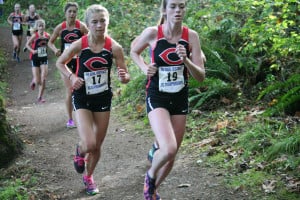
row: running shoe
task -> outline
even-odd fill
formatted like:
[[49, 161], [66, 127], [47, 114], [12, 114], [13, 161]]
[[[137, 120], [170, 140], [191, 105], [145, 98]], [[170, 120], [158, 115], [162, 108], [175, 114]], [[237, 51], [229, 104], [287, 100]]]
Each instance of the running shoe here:
[[27, 51], [27, 47], [24, 47], [23, 50], [23, 52], [26, 52]]
[[89, 195], [94, 195], [98, 193], [99, 193], [99, 191], [93, 179], [93, 176], [87, 177], [89, 176], [84, 175], [83, 178], [83, 182], [85, 185], [86, 193]]
[[75, 128], [76, 126], [73, 120], [71, 119], [70, 118], [66, 124], [67, 128]]
[[31, 90], [34, 90], [35, 88], [35, 83], [33, 79], [32, 82], [31, 81], [30, 86]]
[[145, 176], [144, 189], [144, 199], [147, 200], [161, 200], [161, 199], [157, 192], [156, 194], [156, 189], [155, 182], [156, 180], [152, 178], [148, 175], [148, 171]]
[[80, 155], [79, 150], [79, 145], [77, 145], [76, 148], [76, 152], [74, 158], [74, 165], [75, 169], [77, 172], [78, 173], [82, 174], [84, 172], [85, 168], [85, 157]]
[[40, 96], [37, 100], [37, 103], [45, 103], [47, 101], [41, 97]]
[[147, 158], [150, 163], [152, 163], [153, 158], [155, 151], [156, 151], [160, 148], [155, 144], [157, 143], [154, 142], [151, 149], [150, 149], [148, 153]]

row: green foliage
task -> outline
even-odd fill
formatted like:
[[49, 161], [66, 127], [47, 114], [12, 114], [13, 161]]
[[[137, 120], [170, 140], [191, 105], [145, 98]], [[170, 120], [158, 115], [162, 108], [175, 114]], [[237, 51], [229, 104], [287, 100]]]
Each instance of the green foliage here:
[[5, 97], [6, 95], [7, 83], [5, 81], [1, 81], [6, 79], [7, 74], [5, 66], [7, 62], [6, 63], [6, 59], [3, 51], [0, 48], [0, 97]]
[[[10, 200], [14, 199], [21, 200], [30, 199], [34, 196], [32, 195], [30, 198], [30, 194], [34, 194], [34, 191], [32, 190], [37, 183], [37, 179], [36, 177], [29, 174], [27, 174], [18, 178], [14, 178], [12, 181], [7, 179], [4, 177], [0, 177], [1, 181], [0, 186], [0, 199], [5, 199]], [[27, 172], [29, 173], [33, 173], [32, 170], [29, 170], [27, 165]]]
[[225, 97], [229, 99], [235, 99], [237, 95], [238, 91], [239, 90], [235, 88], [230, 84], [225, 82], [219, 79], [211, 78], [207, 78], [202, 82], [197, 84], [194, 79], [191, 79], [191, 87], [189, 101], [191, 103], [192, 107], [196, 109], [196, 108], [201, 107], [204, 103], [205, 102], [209, 102], [209, 100], [216, 99], [220, 99], [221, 97]]
[[138, 35], [142, 32], [143, 29], [149, 26], [154, 26], [159, 19], [159, 12], [160, 0], [150, 1], [145, 1], [125, 0], [117, 1], [113, 0], [101, 1], [100, 0], [96, 1], [86, 0], [81, 7], [85, 8], [94, 3], [99, 3], [108, 9], [110, 15], [109, 34], [124, 47], [125, 53], [129, 55], [129, 49], [131, 41]]
[[[269, 107], [267, 111], [265, 113], [266, 116], [271, 116], [279, 113], [283, 113], [285, 111], [290, 114], [294, 114], [293, 112], [298, 109], [299, 109], [300, 99], [300, 74], [294, 74], [284, 82], [279, 81], [274, 84], [270, 85], [261, 92], [258, 97], [258, 101], [264, 97], [272, 100], [273, 103], [270, 103], [271, 107]], [[294, 105], [296, 109], [293, 107]]]
[[[197, 144], [203, 144], [213, 138], [216, 138], [221, 142], [208, 144], [192, 150], [197, 150], [201, 158], [206, 160], [201, 162], [208, 166], [219, 167], [222, 172], [224, 169], [225, 182], [234, 188], [244, 188], [253, 199], [277, 199], [278, 195], [282, 199], [297, 199], [297, 192], [291, 192], [288, 187], [289, 183], [286, 179], [293, 177], [297, 180], [299, 179], [299, 166], [300, 162], [299, 155], [300, 143], [299, 126], [298, 119], [289, 117], [285, 118], [266, 118], [258, 112], [254, 110], [248, 110], [236, 112], [232, 112], [223, 109], [212, 112], [203, 112], [199, 114], [194, 114], [189, 120], [187, 127], [188, 140], [192, 143], [185, 146], [192, 146], [197, 147]], [[276, 186], [273, 193], [269, 193], [261, 194], [261, 185], [270, 180], [276, 181]], [[217, 129], [219, 123], [221, 124], [226, 121], [226, 126]], [[198, 140], [190, 139], [193, 137]], [[189, 133], [194, 131], [194, 134]], [[196, 119], [201, 118], [201, 120]]]
[[[274, 74], [277, 80], [284, 80], [292, 74], [299, 72], [300, 35], [299, 20], [299, 4], [296, 0], [274, 1], [254, 1], [250, 0], [240, 1], [223, 1], [219, 0], [209, 1], [202, 1], [192, 0], [188, 2], [187, 18], [186, 22], [188, 26], [196, 30], [200, 35], [202, 46], [207, 58], [206, 69], [208, 77], [213, 77], [239, 86], [243, 95], [247, 98], [255, 98], [256, 94], [254, 89], [256, 84], [267, 81], [267, 77]], [[270, 82], [265, 83], [270, 85]]]
[[0, 199], [15, 199], [19, 200], [28, 199], [27, 191], [25, 190], [24, 192], [24, 185], [20, 179], [19, 179], [15, 181], [17, 182], [8, 183], [7, 186], [2, 188], [0, 186]]
[[[288, 135], [285, 135], [281, 140], [277, 140], [275, 144], [271, 146], [268, 150], [267, 156], [268, 160], [272, 160], [276, 157], [281, 156], [279, 155], [285, 154], [296, 155], [300, 150], [300, 133], [299, 129], [294, 131], [296, 132]], [[297, 166], [297, 165], [293, 167], [296, 168]], [[296, 164], [300, 164], [300, 163], [298, 163]]]

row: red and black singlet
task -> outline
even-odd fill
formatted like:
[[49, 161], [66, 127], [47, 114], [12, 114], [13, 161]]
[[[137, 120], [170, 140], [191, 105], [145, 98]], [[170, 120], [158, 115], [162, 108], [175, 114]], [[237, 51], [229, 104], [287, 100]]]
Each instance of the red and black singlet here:
[[[188, 71], [181, 59], [178, 56], [176, 52], [176, 44], [169, 43], [163, 34], [163, 25], [158, 26], [157, 40], [156, 45], [153, 49], [151, 53], [151, 63], [155, 63], [158, 70], [156, 74], [148, 80], [146, 87], [148, 92], [156, 92], [177, 93], [182, 91], [187, 90]], [[182, 31], [182, 35], [178, 43], [182, 45], [186, 48], [187, 54], [189, 56], [190, 52], [188, 33], [188, 28], [183, 26]]]
[[22, 32], [23, 28], [22, 29], [22, 24], [21, 24], [23, 20], [22, 15], [22, 13], [18, 13], [14, 12], [12, 13], [11, 13], [12, 29], [13, 32]]
[[43, 36], [40, 36], [38, 32], [35, 32], [35, 38], [32, 44], [31, 48], [38, 51], [36, 52], [38, 53], [34, 54], [30, 53], [30, 59], [38, 59], [47, 58], [47, 46], [49, 39], [50, 35], [46, 32], [44, 32]]
[[88, 39], [87, 35], [82, 37], [82, 49], [79, 55], [79, 67], [76, 72], [77, 76], [83, 78], [85, 81], [85, 85], [78, 90], [74, 90], [73, 93], [82, 96], [98, 96], [106, 94], [111, 92], [111, 82], [110, 77], [111, 69], [113, 61], [112, 48], [112, 41], [110, 37], [106, 36], [105, 41], [104, 47], [101, 51], [96, 53], [91, 51], [88, 43]]
[[36, 14], [35, 12], [33, 17], [29, 15], [27, 16], [28, 28], [28, 29], [33, 28], [34, 28], [35, 22], [35, 21], [39, 19], [39, 17], [37, 13]]
[[61, 39], [61, 50], [62, 52], [70, 46], [72, 42], [73, 42], [79, 39], [83, 36], [83, 34], [80, 29], [80, 22], [81, 21], [77, 20], [75, 22], [75, 27], [72, 31], [68, 30], [67, 25], [65, 20], [62, 24]]

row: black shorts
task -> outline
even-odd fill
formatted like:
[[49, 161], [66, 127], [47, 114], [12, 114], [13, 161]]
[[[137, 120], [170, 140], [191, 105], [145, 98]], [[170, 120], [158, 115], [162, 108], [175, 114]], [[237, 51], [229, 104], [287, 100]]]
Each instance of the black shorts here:
[[172, 94], [150, 94], [148, 93], [146, 97], [146, 101], [147, 113], [148, 113], [156, 108], [165, 108], [170, 114], [171, 115], [187, 115], [189, 110], [188, 97], [189, 96], [185, 95], [176, 96]]
[[16, 36], [22, 35], [23, 34], [23, 30], [12, 30], [12, 34]]
[[71, 62], [67, 63], [67, 65], [72, 72], [75, 73], [76, 73], [77, 65], [77, 59], [75, 58], [71, 58], [73, 59], [69, 61]]
[[26, 34], [28, 37], [32, 35], [31, 34], [30, 29], [29, 31], [28, 29]]
[[100, 96], [92, 97], [84, 97], [74, 94], [72, 96], [72, 102], [74, 110], [82, 109], [86, 109], [91, 111], [92, 112], [106, 112], [111, 110], [112, 95], [111, 91], [109, 94]]
[[40, 67], [42, 65], [48, 65], [48, 59], [46, 58], [37, 58], [39, 59], [34, 59], [30, 60], [32, 61], [32, 67]]

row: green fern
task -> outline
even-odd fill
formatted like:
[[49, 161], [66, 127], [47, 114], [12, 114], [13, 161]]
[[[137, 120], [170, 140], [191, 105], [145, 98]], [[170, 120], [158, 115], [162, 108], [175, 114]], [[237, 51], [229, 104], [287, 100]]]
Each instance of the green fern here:
[[271, 96], [271, 98], [278, 100], [276, 104], [268, 108], [264, 114], [266, 116], [272, 116], [283, 112], [289, 108], [291, 106], [297, 104], [297, 102], [300, 102], [300, 74], [294, 74], [294, 75], [290, 77], [287, 81], [283, 82], [278, 82], [269, 86], [260, 93], [257, 99], [257, 100], [261, 100], [263, 97], [270, 96]]
[[[238, 91], [234, 89], [231, 84], [225, 82], [219, 79], [213, 78], [206, 78], [204, 81], [198, 84], [198, 87], [196, 87], [195, 88], [196, 84], [192, 84], [194, 88], [191, 87], [189, 100], [190, 103], [193, 103], [193, 108], [197, 108], [204, 104], [206, 102], [211, 99], [218, 99], [223, 96], [231, 99], [235, 97], [237, 92]], [[203, 91], [198, 88], [205, 88]]]
[[212, 48], [211, 46], [207, 47], [206, 45], [203, 45], [202, 48], [205, 53], [207, 60], [206, 69], [208, 77], [209, 76], [232, 82], [236, 81], [235, 80], [234, 74], [235, 76], [238, 72], [230, 66], [222, 57], [219, 52], [222, 52], [222, 54], [226, 54], [226, 57], [231, 57], [233, 56], [231, 52], [227, 51], [224, 49], [219, 49], [216, 47]]
[[267, 155], [267, 159], [273, 159], [279, 155], [282, 154], [288, 154], [292, 155], [297, 154], [300, 150], [300, 132], [299, 130], [289, 137], [283, 139], [272, 146], [268, 149]]

